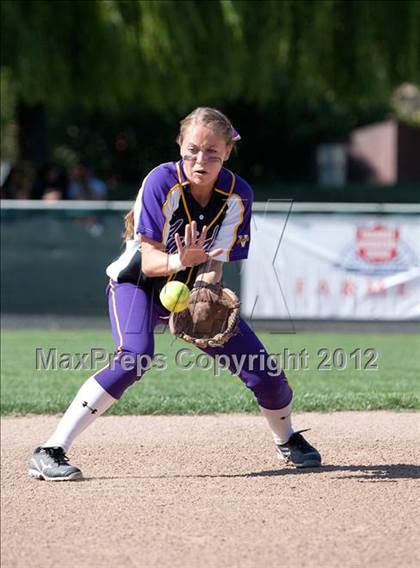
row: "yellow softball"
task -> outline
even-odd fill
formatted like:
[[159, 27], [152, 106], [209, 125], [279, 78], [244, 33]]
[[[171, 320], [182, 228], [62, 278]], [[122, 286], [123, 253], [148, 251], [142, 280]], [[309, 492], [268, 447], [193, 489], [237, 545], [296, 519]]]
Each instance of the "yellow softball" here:
[[184, 310], [188, 306], [190, 292], [188, 287], [184, 283], [177, 281], [171, 281], [166, 284], [162, 289], [160, 293], [160, 300], [163, 306], [168, 310], [172, 312], [179, 312]]

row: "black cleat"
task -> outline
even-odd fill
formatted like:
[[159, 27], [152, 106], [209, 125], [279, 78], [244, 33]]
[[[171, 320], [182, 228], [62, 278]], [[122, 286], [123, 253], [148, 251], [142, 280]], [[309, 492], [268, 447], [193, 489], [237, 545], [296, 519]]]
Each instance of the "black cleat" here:
[[82, 479], [82, 472], [76, 467], [69, 464], [68, 459], [61, 447], [39, 447], [35, 449], [31, 462], [29, 472], [29, 476], [42, 480], [55, 481], [70, 481]]
[[308, 430], [302, 430], [293, 433], [286, 444], [278, 444], [276, 445], [280, 458], [286, 462], [291, 464], [298, 468], [306, 468], [319, 467], [321, 464], [321, 457], [318, 451], [305, 440], [305, 439], [300, 433]]

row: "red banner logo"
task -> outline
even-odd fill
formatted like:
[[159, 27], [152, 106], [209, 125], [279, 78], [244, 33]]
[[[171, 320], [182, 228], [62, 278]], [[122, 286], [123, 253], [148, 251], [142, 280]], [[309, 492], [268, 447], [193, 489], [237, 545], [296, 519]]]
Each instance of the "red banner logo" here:
[[399, 230], [396, 228], [387, 227], [384, 225], [379, 224], [369, 228], [358, 228], [356, 234], [356, 251], [358, 255], [367, 262], [375, 264], [387, 263], [394, 259], [398, 256], [398, 244], [400, 237]]

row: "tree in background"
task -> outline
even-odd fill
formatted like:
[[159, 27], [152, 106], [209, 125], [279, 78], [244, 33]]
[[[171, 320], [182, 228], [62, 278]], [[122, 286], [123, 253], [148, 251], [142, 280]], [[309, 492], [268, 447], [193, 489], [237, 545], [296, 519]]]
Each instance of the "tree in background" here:
[[320, 134], [337, 130], [337, 135], [356, 125], [375, 108], [387, 108], [392, 91], [404, 81], [420, 83], [420, 2], [415, 0], [263, 0], [258, 2], [243, 0], [89, 0], [2, 0], [1, 5], [1, 64], [2, 92], [15, 97], [15, 116], [18, 126], [19, 158], [38, 163], [45, 161], [48, 151], [46, 117], [72, 109], [87, 113], [121, 113], [122, 109], [143, 110], [163, 117], [183, 113], [200, 103], [219, 106], [244, 119], [253, 113], [252, 128], [258, 128], [255, 117], [267, 116], [266, 123], [278, 129], [282, 124], [277, 115], [280, 109], [285, 121], [295, 120], [295, 127], [304, 138], [306, 130]]

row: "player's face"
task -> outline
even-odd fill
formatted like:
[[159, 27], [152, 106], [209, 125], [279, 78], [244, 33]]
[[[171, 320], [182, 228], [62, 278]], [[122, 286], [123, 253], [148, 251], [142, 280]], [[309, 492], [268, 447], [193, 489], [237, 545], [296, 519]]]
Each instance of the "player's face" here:
[[184, 170], [188, 179], [194, 186], [206, 188], [211, 187], [216, 180], [224, 163], [229, 157], [232, 149], [231, 145], [226, 144], [226, 140], [208, 127], [197, 125], [191, 125], [186, 131], [181, 144], [181, 155], [184, 161]]

